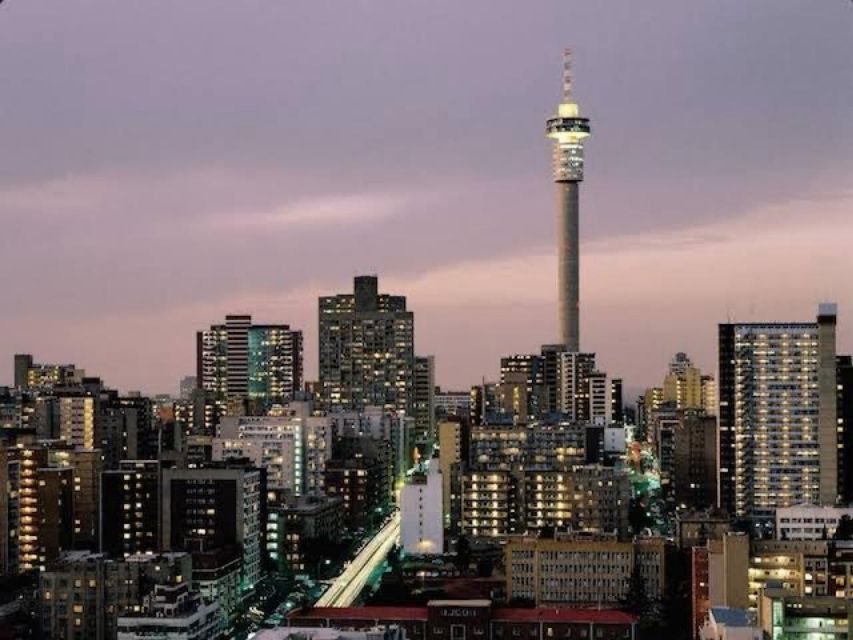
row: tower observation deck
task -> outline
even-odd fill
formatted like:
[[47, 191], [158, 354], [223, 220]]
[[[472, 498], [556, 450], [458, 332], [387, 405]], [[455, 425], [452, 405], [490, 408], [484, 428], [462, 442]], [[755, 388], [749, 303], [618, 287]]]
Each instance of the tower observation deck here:
[[546, 136], [553, 141], [553, 177], [556, 184], [557, 202], [558, 278], [558, 317], [559, 341], [571, 352], [580, 352], [579, 335], [579, 185], [584, 175], [584, 140], [591, 134], [589, 119], [581, 116], [578, 104], [574, 101], [572, 87], [571, 52], [565, 49], [563, 57], [562, 98], [555, 115], [546, 121]]

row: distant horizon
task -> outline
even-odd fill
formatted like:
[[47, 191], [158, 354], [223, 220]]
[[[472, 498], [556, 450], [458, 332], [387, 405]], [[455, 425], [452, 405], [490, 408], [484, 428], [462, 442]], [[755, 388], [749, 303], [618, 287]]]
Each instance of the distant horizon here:
[[788, 0], [756, 5], [730, 0], [694, 6], [675, 0], [617, 1], [611, 5], [547, 0], [530, 12], [507, 0], [417, 3], [416, 9], [386, 0], [362, 4], [293, 3], [248, 7], [220, 0], [128, 4], [94, 0], [82, 7], [33, 0], [3, 4], [0, 14], [0, 71], [9, 87], [0, 110], [0, 137], [13, 152], [0, 155], [0, 249], [4, 293], [0, 385], [12, 383], [12, 354], [32, 353], [39, 362], [72, 362], [119, 390], [164, 393], [195, 369], [195, 332], [231, 313], [249, 312], [258, 322], [286, 323], [305, 332], [305, 379], [317, 378], [317, 297], [347, 291], [357, 273], [376, 273], [381, 291], [405, 295], [415, 316], [416, 353], [436, 356], [436, 384], [451, 390], [498, 378], [500, 357], [557, 342], [554, 192], [544, 123], [559, 99], [562, 49], [572, 46], [576, 97], [593, 124], [581, 197], [581, 350], [597, 352], [600, 369], [625, 381], [627, 403], [635, 391], [661, 383], [672, 354], [684, 350], [704, 372], [716, 375], [717, 323], [729, 321], [812, 321], [822, 300], [839, 304], [838, 352], [853, 352], [853, 324], [846, 315], [852, 297], [853, 105], [853, 15], [848, 2], [811, 4]]

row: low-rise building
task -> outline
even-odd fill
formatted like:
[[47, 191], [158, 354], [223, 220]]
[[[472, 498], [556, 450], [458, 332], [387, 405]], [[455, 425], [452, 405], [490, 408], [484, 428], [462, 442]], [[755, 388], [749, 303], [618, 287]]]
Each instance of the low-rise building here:
[[843, 507], [821, 506], [809, 504], [802, 504], [794, 506], [777, 508], [775, 517], [776, 527], [776, 538], [782, 540], [826, 540], [834, 537], [840, 522], [843, 517], [853, 518], [853, 507]]
[[386, 625], [360, 630], [348, 630], [331, 627], [283, 627], [261, 630], [254, 636], [252, 640], [406, 640], [406, 635], [402, 628], [396, 625]]
[[119, 560], [110, 559], [104, 554], [82, 551], [66, 552], [46, 571], [39, 576], [39, 621], [43, 636], [51, 638], [75, 638], [86, 639], [114, 638], [116, 634], [116, 620], [119, 615], [139, 610], [155, 585], [179, 585], [191, 582], [192, 563], [189, 554], [138, 555]]
[[323, 627], [332, 629], [367, 630], [378, 627], [398, 626], [403, 629], [408, 640], [519, 640], [547, 640], [556, 638], [598, 640], [635, 640], [637, 619], [632, 615], [616, 610], [493, 607], [490, 600], [434, 600], [426, 606], [391, 607], [317, 608], [292, 613], [287, 622], [292, 627]]
[[613, 539], [537, 539], [510, 541], [505, 548], [505, 565], [508, 599], [530, 600], [541, 606], [617, 607], [628, 595], [633, 575], [640, 574], [648, 600], [660, 601], [665, 591], [666, 559], [666, 544], [663, 538], [651, 538], [628, 542], [620, 542]]
[[313, 542], [338, 542], [342, 536], [344, 519], [343, 507], [344, 503], [342, 497], [332, 496], [311, 495], [292, 499], [270, 508], [266, 525], [266, 537], [267, 553], [274, 566], [281, 570], [287, 568], [293, 571], [301, 572], [307, 570], [306, 561], [306, 546]]
[[815, 596], [807, 597], [792, 595], [784, 590], [769, 588], [761, 593], [758, 610], [758, 622], [764, 638], [792, 640], [847, 640], [853, 636], [853, 600], [828, 596]]
[[741, 609], [722, 607], [714, 607], [710, 609], [708, 617], [699, 633], [699, 640], [762, 640], [761, 630], [753, 624], [749, 615], [745, 609]]
[[148, 596], [140, 612], [119, 617], [117, 623], [117, 640], [149, 640], [153, 638], [168, 638], [168, 640], [217, 640], [222, 636], [223, 628], [218, 604], [214, 602], [207, 603], [196, 593], [191, 592], [188, 583], [173, 585], [156, 585], [152, 594]]

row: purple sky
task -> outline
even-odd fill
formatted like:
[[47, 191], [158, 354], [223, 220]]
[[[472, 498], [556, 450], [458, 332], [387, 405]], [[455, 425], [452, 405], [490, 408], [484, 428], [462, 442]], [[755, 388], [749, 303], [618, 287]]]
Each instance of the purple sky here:
[[560, 52], [567, 45], [575, 50], [576, 95], [593, 124], [582, 196], [582, 342], [608, 371], [635, 387], [658, 382], [673, 351], [686, 350], [707, 370], [715, 367], [716, 323], [727, 320], [810, 319], [823, 298], [840, 304], [840, 349], [853, 349], [853, 7], [848, 0], [587, 1], [449, 0], [149, 0], [145, 2], [9, 0], [0, 7], [0, 364], [0, 384], [11, 382], [12, 353], [29, 350], [41, 361], [72, 361], [120, 388], [170, 392], [194, 367], [194, 332], [231, 312], [252, 312], [259, 321], [292, 323], [306, 333], [306, 375], [316, 376], [316, 296], [348, 290], [355, 273], [380, 273], [380, 288], [407, 295], [416, 316], [417, 350], [436, 354], [439, 384], [453, 388], [496, 376], [501, 354], [536, 349], [556, 336], [553, 194], [543, 124], [559, 97]]

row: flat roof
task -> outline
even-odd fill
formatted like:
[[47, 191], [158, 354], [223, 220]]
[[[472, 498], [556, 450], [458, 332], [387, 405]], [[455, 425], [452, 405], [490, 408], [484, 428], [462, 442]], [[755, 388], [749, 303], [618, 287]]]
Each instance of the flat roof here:
[[428, 608], [419, 606], [406, 607], [386, 606], [372, 606], [368, 607], [318, 607], [302, 612], [298, 611], [290, 614], [287, 619], [351, 619], [374, 620], [419, 620], [426, 621]]
[[[635, 616], [619, 610], [607, 610], [541, 607], [537, 608], [521, 608], [499, 607], [492, 609], [491, 620], [498, 622], [577, 622], [611, 624], [633, 624], [638, 621]], [[315, 608], [302, 612], [298, 611], [290, 614], [287, 619], [297, 621], [301, 619], [416, 621], [426, 621], [428, 617], [428, 607], [421, 606], [398, 607], [394, 606], [370, 606], [366, 607], [346, 607], [342, 608], [326, 607]], [[487, 600], [438, 600], [429, 602], [433, 606], [479, 606], [492, 604]]]
[[571, 608], [560, 608], [541, 607], [532, 609], [520, 608], [495, 608], [492, 613], [493, 621], [528, 622], [588, 622], [612, 624], [633, 624], [637, 622], [636, 616], [618, 610], [606, 610]]

